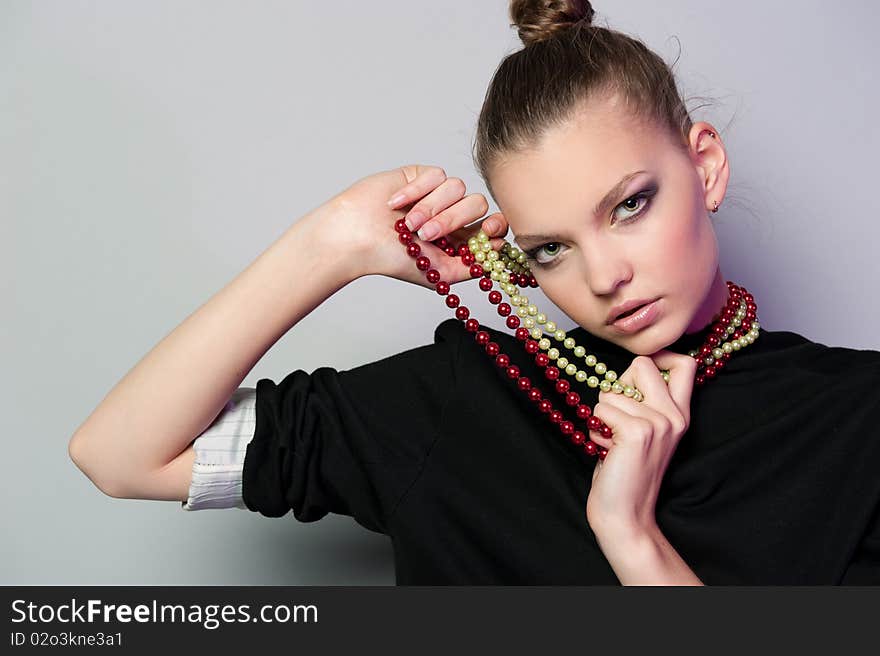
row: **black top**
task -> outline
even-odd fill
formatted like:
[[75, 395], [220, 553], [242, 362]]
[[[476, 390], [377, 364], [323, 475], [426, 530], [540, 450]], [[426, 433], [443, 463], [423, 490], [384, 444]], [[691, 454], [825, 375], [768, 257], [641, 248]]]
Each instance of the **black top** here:
[[[320, 367], [310, 374], [297, 369], [278, 383], [262, 378], [256, 386], [256, 429], [244, 460], [242, 491], [247, 508], [275, 518], [291, 511], [300, 522], [317, 521], [330, 512], [351, 516], [363, 526], [392, 538], [397, 584], [619, 585], [587, 522], [586, 505], [595, 460], [570, 442], [485, 353], [458, 319], [448, 319], [437, 325], [432, 343], [348, 370]], [[691, 423], [668, 465], [656, 505], [657, 526], [691, 568], [706, 585], [880, 584], [880, 382], [880, 352], [822, 345], [792, 332], [762, 330], [756, 342], [734, 353], [718, 377], [692, 392]], [[484, 327], [512, 360], [579, 429], [588, 432], [512, 334]], [[593, 336], [578, 326], [566, 333], [621, 375], [635, 356], [619, 346]], [[667, 349], [683, 354], [702, 344], [710, 328], [681, 338]], [[570, 379], [585, 404], [596, 405], [599, 391]], [[551, 338], [564, 356], [568, 350]]]

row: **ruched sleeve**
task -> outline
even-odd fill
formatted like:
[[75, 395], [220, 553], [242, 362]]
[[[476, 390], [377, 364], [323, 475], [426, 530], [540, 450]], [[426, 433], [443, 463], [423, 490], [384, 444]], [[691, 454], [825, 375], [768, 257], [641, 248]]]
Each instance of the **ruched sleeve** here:
[[309, 373], [300, 369], [287, 374], [279, 383], [267, 378], [257, 381], [254, 437], [247, 446], [242, 475], [242, 497], [247, 508], [268, 517], [280, 517], [292, 510], [297, 521], [312, 522], [332, 513], [350, 516], [366, 528], [384, 534], [396, 507], [416, 478], [438, 434], [446, 405], [456, 383], [456, 361], [464, 327], [458, 319], [449, 319], [436, 326], [433, 344], [421, 346], [346, 371], [322, 366]]

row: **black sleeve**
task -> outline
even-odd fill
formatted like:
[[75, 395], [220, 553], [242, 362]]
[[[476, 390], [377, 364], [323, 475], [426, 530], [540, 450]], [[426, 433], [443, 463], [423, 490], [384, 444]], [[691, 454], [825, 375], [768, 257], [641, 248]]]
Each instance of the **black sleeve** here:
[[437, 436], [446, 403], [456, 382], [456, 360], [464, 326], [458, 319], [448, 319], [435, 327], [434, 344], [421, 346], [345, 371], [323, 366], [310, 373], [296, 369], [279, 383], [263, 378], [256, 385], [256, 427], [246, 451], [242, 475], [242, 496], [247, 508], [269, 517], [281, 517], [292, 509], [296, 519], [307, 523], [321, 519], [330, 512], [351, 516], [367, 529], [386, 534], [387, 521], [413, 481]]

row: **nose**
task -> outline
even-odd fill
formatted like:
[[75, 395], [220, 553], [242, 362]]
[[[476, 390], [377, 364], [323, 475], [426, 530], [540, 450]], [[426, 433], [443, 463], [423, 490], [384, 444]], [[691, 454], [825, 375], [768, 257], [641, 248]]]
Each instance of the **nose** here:
[[620, 286], [626, 284], [632, 279], [633, 271], [630, 260], [625, 253], [618, 248], [604, 248], [595, 243], [582, 248], [584, 263], [584, 269], [587, 275], [588, 284], [595, 295], [601, 297], [612, 297]]

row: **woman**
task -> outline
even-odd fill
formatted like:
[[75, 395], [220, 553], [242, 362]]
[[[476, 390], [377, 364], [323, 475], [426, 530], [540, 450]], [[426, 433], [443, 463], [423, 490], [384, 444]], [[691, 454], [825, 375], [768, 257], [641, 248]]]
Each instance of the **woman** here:
[[[632, 37], [591, 25], [591, 4], [515, 1], [510, 11], [526, 47], [504, 59], [492, 80], [479, 119], [475, 162], [501, 212], [480, 221], [489, 204], [439, 167], [410, 165], [364, 178], [298, 221], [246, 270], [169, 335], [117, 385], [71, 439], [70, 455], [103, 491], [118, 497], [186, 500], [184, 509], [234, 507], [313, 522], [334, 511], [392, 539], [398, 584], [840, 584], [880, 582], [880, 441], [871, 436], [880, 406], [871, 386], [880, 373], [880, 352], [824, 346], [791, 332], [758, 330], [713, 376], [696, 385], [697, 361], [687, 353], [704, 343], [733, 295], [721, 271], [711, 216], [723, 202], [729, 175], [727, 151], [711, 123], [691, 122], [666, 63]], [[472, 278], [469, 269], [431, 243], [445, 237], [457, 245], [483, 230], [496, 250], [510, 227], [544, 293], [578, 326], [565, 334], [594, 357], [595, 371], [639, 389], [643, 401], [573, 379], [571, 386], [612, 433], [588, 432], [606, 456], [598, 459], [548, 425], [547, 408], [530, 401], [458, 317], [439, 324], [433, 343], [346, 371], [294, 371], [278, 383], [262, 378], [255, 389], [238, 387], [246, 374], [279, 337], [342, 286], [363, 275], [382, 274], [442, 291], [417, 268], [392, 228], [402, 218], [441, 279], [452, 284]], [[512, 335], [482, 328], [549, 400], [554, 386]], [[201, 385], [189, 378], [156, 394], [171, 368], [199, 373]], [[142, 432], [121, 431], [123, 417]], [[640, 305], [628, 323], [617, 318]], [[262, 319], [235, 324], [236, 315]]]

